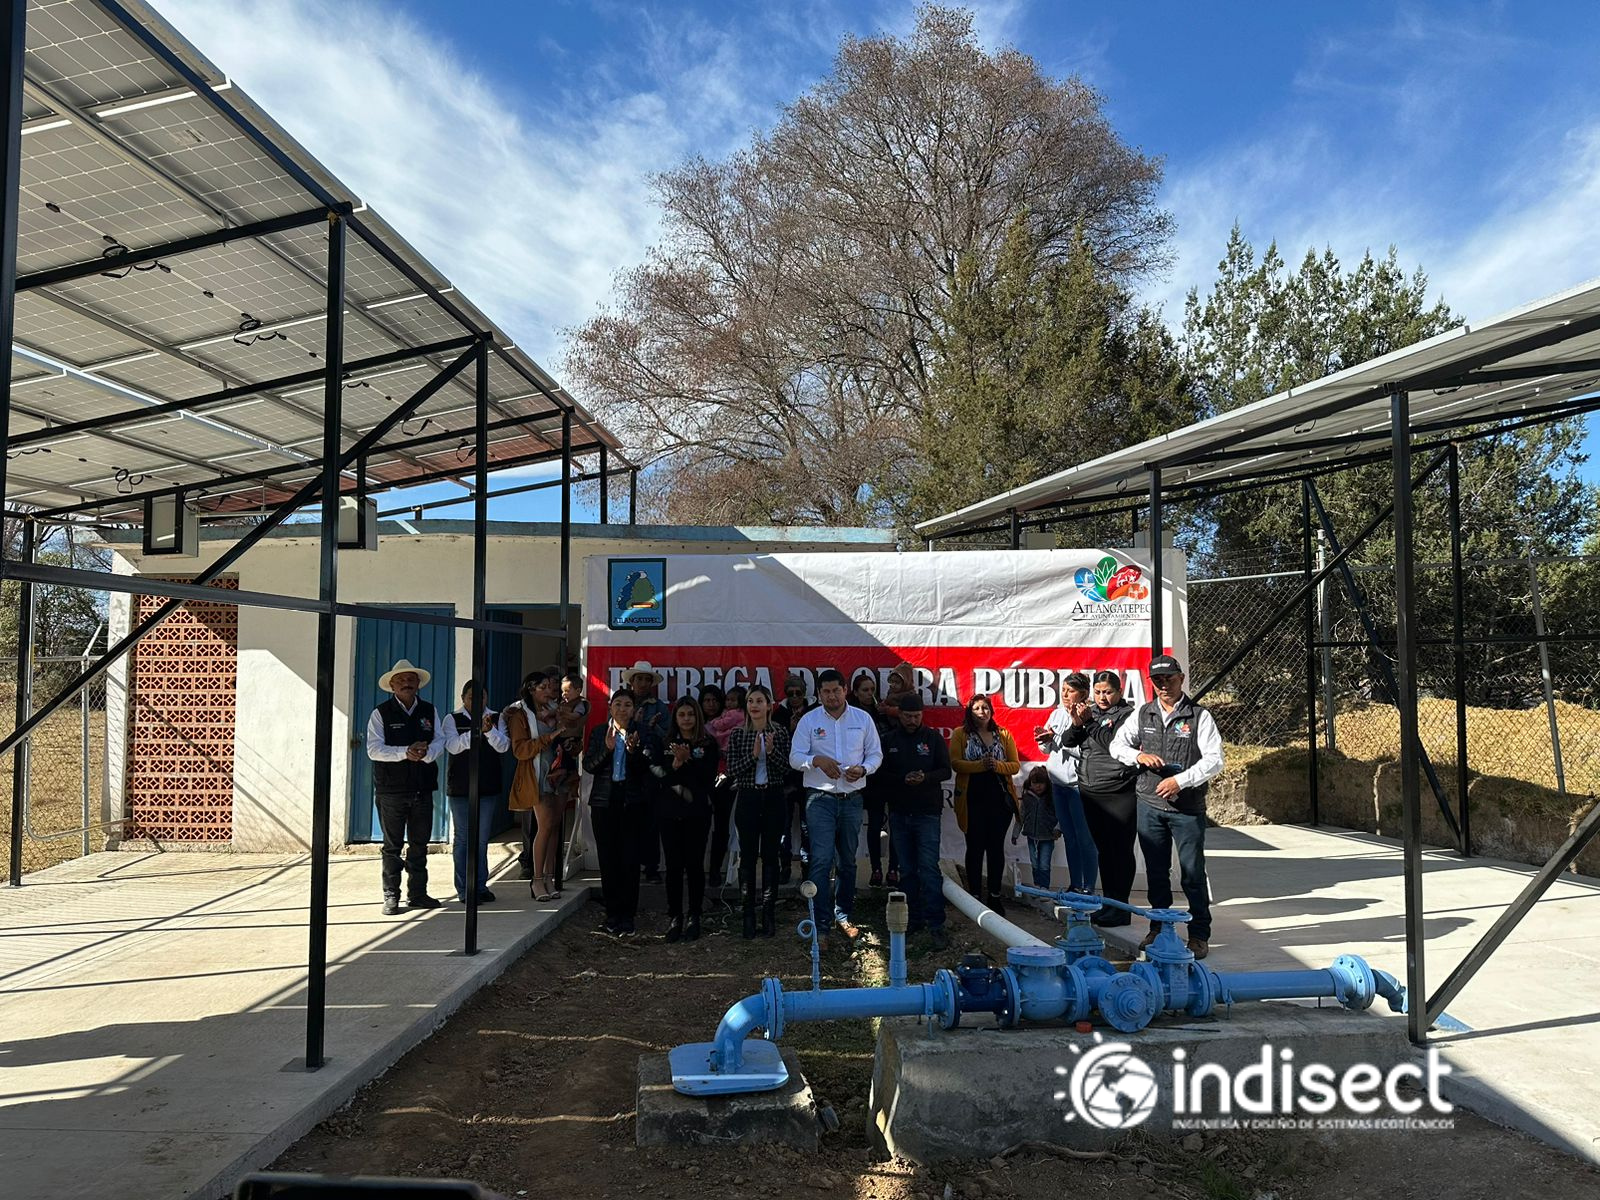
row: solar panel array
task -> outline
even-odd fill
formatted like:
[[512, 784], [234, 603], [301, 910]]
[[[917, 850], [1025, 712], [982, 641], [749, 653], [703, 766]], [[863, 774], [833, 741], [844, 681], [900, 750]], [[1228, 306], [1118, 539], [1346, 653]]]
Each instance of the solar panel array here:
[[[359, 220], [414, 273], [444, 294], [473, 330], [354, 232], [347, 238], [343, 360], [349, 363], [489, 332], [505, 353], [490, 359], [490, 470], [559, 454], [563, 409], [573, 412], [572, 447], [577, 455], [619, 443], [436, 270], [147, 6], [82, 0], [32, 0], [28, 8], [17, 276], [105, 259], [102, 273], [18, 291], [6, 500], [35, 509], [62, 509], [96, 502], [100, 519], [138, 520], [144, 494], [181, 487], [201, 511], [231, 511], [280, 501], [316, 475], [322, 440], [323, 384], [316, 377], [183, 412], [148, 415], [152, 407], [324, 370], [328, 236], [325, 221], [128, 266], [117, 255], [320, 207], [301, 181], [131, 28], [139, 25], [221, 96], [334, 200], [352, 204]], [[475, 374], [469, 366], [369, 455], [367, 482], [374, 490], [432, 478], [471, 477]], [[342, 400], [343, 443], [347, 448], [463, 351], [452, 350], [346, 374]], [[49, 435], [63, 424], [118, 416], [115, 425]]]
[[1391, 437], [1389, 394], [1397, 387], [1408, 390], [1411, 426], [1416, 438], [1554, 412], [1575, 414], [1594, 407], [1593, 397], [1600, 388], [1600, 282], [1593, 281], [1480, 324], [1465, 326], [1260, 401], [1059, 472], [915, 527], [930, 538], [1005, 520], [1012, 508], [1021, 513], [1056, 505], [1097, 503], [1146, 494], [1150, 464], [1161, 465], [1162, 488], [1205, 487], [1276, 475], [1334, 468], [1357, 452], [1381, 449]]

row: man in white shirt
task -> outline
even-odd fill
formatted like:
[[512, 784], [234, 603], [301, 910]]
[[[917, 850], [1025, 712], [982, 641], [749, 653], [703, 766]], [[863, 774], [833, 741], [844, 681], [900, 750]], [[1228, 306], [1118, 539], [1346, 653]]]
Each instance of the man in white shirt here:
[[418, 697], [418, 691], [432, 678], [430, 673], [402, 659], [378, 679], [379, 687], [392, 695], [374, 709], [368, 720], [366, 740], [368, 757], [372, 760], [374, 788], [382, 833], [383, 914], [398, 915], [402, 844], [406, 850], [403, 864], [408, 878], [408, 907], [421, 909], [436, 908], [441, 904], [427, 893], [427, 854], [433, 815], [433, 796], [438, 786], [437, 759], [447, 746], [447, 730], [431, 703]]
[[[446, 790], [451, 811], [455, 893], [458, 901], [465, 902], [469, 815], [470, 752], [473, 739], [473, 710], [483, 689], [478, 680], [469, 680], [461, 692], [462, 705], [448, 719]], [[494, 814], [503, 789], [502, 755], [510, 750], [510, 740], [501, 714], [487, 708], [486, 699], [480, 725], [484, 736], [478, 747], [478, 843], [476, 851], [476, 890], [479, 904], [493, 903], [495, 896], [488, 888], [487, 846]]]
[[[1182, 668], [1172, 655], [1159, 655], [1151, 663], [1148, 671], [1155, 698], [1128, 716], [1107, 749], [1119, 762], [1140, 768], [1136, 782], [1138, 839], [1146, 866], [1149, 904], [1152, 908], [1170, 908], [1173, 898], [1170, 877], [1172, 850], [1176, 842], [1182, 886], [1192, 918], [1188, 926], [1188, 944], [1197, 959], [1206, 957], [1212, 932], [1204, 854], [1205, 804], [1209, 781], [1223, 770], [1223, 742], [1212, 715], [1185, 694]], [[1141, 943], [1141, 949], [1154, 941], [1156, 931], [1152, 927]]]
[[[834, 920], [852, 944], [860, 935], [851, 918], [857, 878], [857, 853], [862, 823], [865, 779], [882, 764], [882, 751], [877, 726], [870, 713], [847, 704], [844, 677], [830, 668], [817, 674], [819, 706], [806, 713], [797, 724], [791, 740], [790, 766], [803, 772], [810, 851], [808, 878], [816, 885], [818, 921]], [[838, 864], [837, 896], [831, 878], [836, 859]], [[819, 941], [825, 950], [828, 936], [819, 929]]]

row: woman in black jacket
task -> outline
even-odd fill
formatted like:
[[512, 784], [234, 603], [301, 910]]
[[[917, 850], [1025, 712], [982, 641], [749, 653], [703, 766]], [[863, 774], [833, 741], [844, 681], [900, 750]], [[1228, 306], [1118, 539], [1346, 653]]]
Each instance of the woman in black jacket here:
[[629, 732], [635, 709], [635, 697], [625, 688], [614, 693], [608, 707], [608, 720], [590, 731], [582, 758], [582, 770], [593, 779], [588, 803], [599, 862], [606, 913], [603, 929], [614, 935], [633, 934], [637, 912], [639, 888], [638, 845], [644, 818], [643, 805], [650, 791], [650, 770], [638, 730]]
[[[1085, 817], [1099, 855], [1103, 895], [1127, 903], [1134, 882], [1137, 802], [1135, 794], [1136, 769], [1122, 764], [1110, 755], [1109, 746], [1122, 724], [1134, 712], [1134, 704], [1123, 699], [1120, 675], [1109, 670], [1095, 673], [1092, 680], [1092, 705], [1076, 705], [1069, 712], [1071, 722], [1063, 732], [1063, 745], [1080, 750], [1079, 785]], [[1091, 919], [1099, 926], [1127, 926], [1132, 916], [1119, 910], [1103, 909]]]
[[[658, 781], [656, 815], [666, 859], [666, 883], [669, 924], [665, 937], [668, 942], [697, 939], [701, 931], [701, 909], [705, 888], [705, 857], [712, 816], [711, 794], [718, 771], [720, 749], [705, 727], [699, 703], [685, 696], [673, 708], [670, 730], [664, 742], [649, 746], [652, 773]], [[683, 891], [687, 873], [688, 907], [686, 920]]]
[[783, 782], [789, 756], [789, 734], [786, 727], [771, 720], [771, 694], [765, 686], [756, 683], [747, 690], [745, 723], [731, 732], [726, 758], [727, 771], [736, 791], [735, 820], [739, 838], [740, 877], [743, 893], [743, 937], [756, 937], [757, 863], [762, 867], [762, 910], [760, 935], [774, 937], [777, 888], [781, 878], [779, 867], [780, 845], [790, 809]]

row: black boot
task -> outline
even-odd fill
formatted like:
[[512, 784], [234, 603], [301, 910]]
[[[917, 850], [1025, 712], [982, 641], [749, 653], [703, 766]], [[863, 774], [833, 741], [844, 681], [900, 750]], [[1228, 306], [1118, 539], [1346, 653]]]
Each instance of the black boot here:
[[685, 927], [683, 937], [685, 941], [697, 940], [701, 933], [701, 918], [699, 913], [694, 913], [688, 917]]
[[752, 897], [747, 896], [744, 902], [742, 914], [742, 936], [746, 939], [755, 938], [757, 930], [755, 902]]
[[684, 935], [684, 922], [682, 916], [672, 916], [664, 939], [671, 944], [680, 941]]
[[774, 890], [770, 889], [764, 894], [761, 918], [761, 937], [774, 937], [776, 930], [776, 896]]

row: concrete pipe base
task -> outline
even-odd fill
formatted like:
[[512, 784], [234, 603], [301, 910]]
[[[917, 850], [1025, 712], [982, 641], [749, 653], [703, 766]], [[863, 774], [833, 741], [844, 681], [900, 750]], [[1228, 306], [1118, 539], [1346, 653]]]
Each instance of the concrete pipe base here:
[[784, 1145], [807, 1151], [817, 1151], [823, 1130], [815, 1100], [793, 1051], [784, 1047], [781, 1056], [790, 1076], [786, 1084], [777, 1090], [724, 1096], [688, 1096], [675, 1091], [667, 1054], [640, 1056], [637, 1101], [636, 1142], [638, 1146], [701, 1146]]
[[[1194, 1107], [1194, 1069], [1212, 1062], [1227, 1069], [1232, 1080], [1246, 1067], [1246, 1100], [1253, 1100], [1263, 1085], [1263, 1052], [1269, 1048], [1274, 1096], [1281, 1094], [1282, 1068], [1324, 1064], [1337, 1074], [1358, 1063], [1369, 1063], [1386, 1076], [1396, 1065], [1421, 1061], [1406, 1039], [1403, 1018], [1286, 1003], [1257, 1003], [1235, 1007], [1231, 1016], [1159, 1024], [1131, 1036], [1102, 1028], [1096, 1036], [1057, 1026], [1025, 1026], [1007, 1031], [983, 1028], [928, 1032], [923, 1022], [895, 1019], [881, 1022], [868, 1115], [868, 1134], [875, 1151], [923, 1163], [994, 1155], [1024, 1141], [1044, 1141], [1084, 1150], [1106, 1150], [1134, 1131], [1152, 1136], [1180, 1138], [1205, 1126], [1196, 1122], [1276, 1120], [1244, 1111], [1234, 1097], [1223, 1113], [1215, 1078], [1206, 1081]], [[1394, 1116], [1379, 1086], [1374, 1092], [1382, 1105], [1373, 1118]], [[1186, 1082], [1185, 1100], [1174, 1109], [1174, 1080]], [[1353, 1115], [1350, 1109], [1336, 1105], [1324, 1118]], [[1435, 1116], [1425, 1102], [1415, 1116]], [[1293, 1109], [1291, 1119], [1308, 1115]]]

